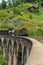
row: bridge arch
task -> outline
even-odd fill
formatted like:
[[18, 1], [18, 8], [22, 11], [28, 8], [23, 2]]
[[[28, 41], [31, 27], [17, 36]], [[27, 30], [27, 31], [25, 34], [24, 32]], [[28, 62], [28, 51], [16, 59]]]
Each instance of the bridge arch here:
[[7, 40], [5, 38], [3, 41], [4, 48], [7, 48]]
[[24, 46], [23, 55], [23, 65], [25, 65], [27, 60], [27, 50], [26, 46]]
[[14, 42], [13, 49], [16, 50], [17, 50], [17, 44], [15, 40]]
[[23, 64], [22, 63], [22, 46], [20, 42], [19, 44], [18, 52], [17, 61], [17, 65]]
[[12, 54], [11, 50], [12, 52], [12, 43], [11, 39], [9, 39], [8, 44], [8, 48], [10, 52], [10, 54]]
[[3, 47], [1, 37], [0, 40], [0, 56], [3, 55]]

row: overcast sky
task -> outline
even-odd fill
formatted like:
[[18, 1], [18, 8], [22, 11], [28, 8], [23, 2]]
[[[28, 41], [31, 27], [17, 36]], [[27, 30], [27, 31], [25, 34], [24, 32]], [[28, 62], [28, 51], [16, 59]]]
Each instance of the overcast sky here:
[[[3, 0], [0, 0], [0, 4], [1, 2]], [[6, 0], [6, 1], [7, 1], [8, 0]]]

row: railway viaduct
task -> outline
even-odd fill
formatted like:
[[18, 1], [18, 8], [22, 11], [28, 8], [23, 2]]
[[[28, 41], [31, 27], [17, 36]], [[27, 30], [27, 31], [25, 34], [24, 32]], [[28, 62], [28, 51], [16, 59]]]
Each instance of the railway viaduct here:
[[5, 35], [0, 35], [0, 45], [2, 49], [1, 53], [0, 51], [0, 56], [3, 55], [1, 56], [6, 57], [6, 64], [4, 65], [43, 65], [43, 46], [37, 41], [33, 39], [28, 38], [28, 37], [21, 36], [17, 36]]

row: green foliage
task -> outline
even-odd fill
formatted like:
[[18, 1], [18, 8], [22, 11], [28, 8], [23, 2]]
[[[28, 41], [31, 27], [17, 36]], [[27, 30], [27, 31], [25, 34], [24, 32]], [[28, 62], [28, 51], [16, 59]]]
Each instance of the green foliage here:
[[37, 31], [38, 34], [36, 35], [40, 36], [38, 35], [43, 36], [43, 29], [41, 28], [40, 27]]
[[32, 19], [32, 15], [30, 13], [30, 19]]
[[0, 65], [6, 65], [6, 61], [5, 58], [1, 57], [0, 58]]
[[2, 51], [2, 47], [0, 45], [0, 53]]
[[[28, 8], [29, 7], [38, 5], [36, 4], [32, 3], [34, 4], [30, 3], [23, 3], [19, 4], [19, 5], [14, 7], [10, 7], [7, 9], [8, 8], [1, 10], [0, 11], [0, 30], [5, 30], [12, 29], [16, 29], [16, 30], [20, 29], [24, 27], [26, 27], [26, 28], [28, 31], [29, 36], [42, 36], [43, 38], [43, 13], [42, 15], [43, 11], [43, 8], [40, 8], [40, 12], [37, 12], [33, 13], [35, 12], [30, 12], [27, 10]], [[21, 20], [20, 21], [20, 22], [17, 21]]]

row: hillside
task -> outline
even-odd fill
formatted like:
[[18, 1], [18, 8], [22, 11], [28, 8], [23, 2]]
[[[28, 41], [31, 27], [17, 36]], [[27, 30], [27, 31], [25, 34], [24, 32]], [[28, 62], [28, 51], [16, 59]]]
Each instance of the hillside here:
[[[0, 30], [4, 30], [13, 29], [20, 29], [24, 27], [28, 30], [28, 33], [30, 37], [43, 37], [43, 8], [40, 8], [39, 12], [30, 12], [29, 13], [28, 8], [32, 6], [36, 6], [36, 4], [24, 3], [26, 4], [23, 3], [15, 7], [11, 7], [6, 9], [0, 10]], [[17, 24], [15, 24], [15, 21], [20, 21], [20, 25], [19, 23]]]

